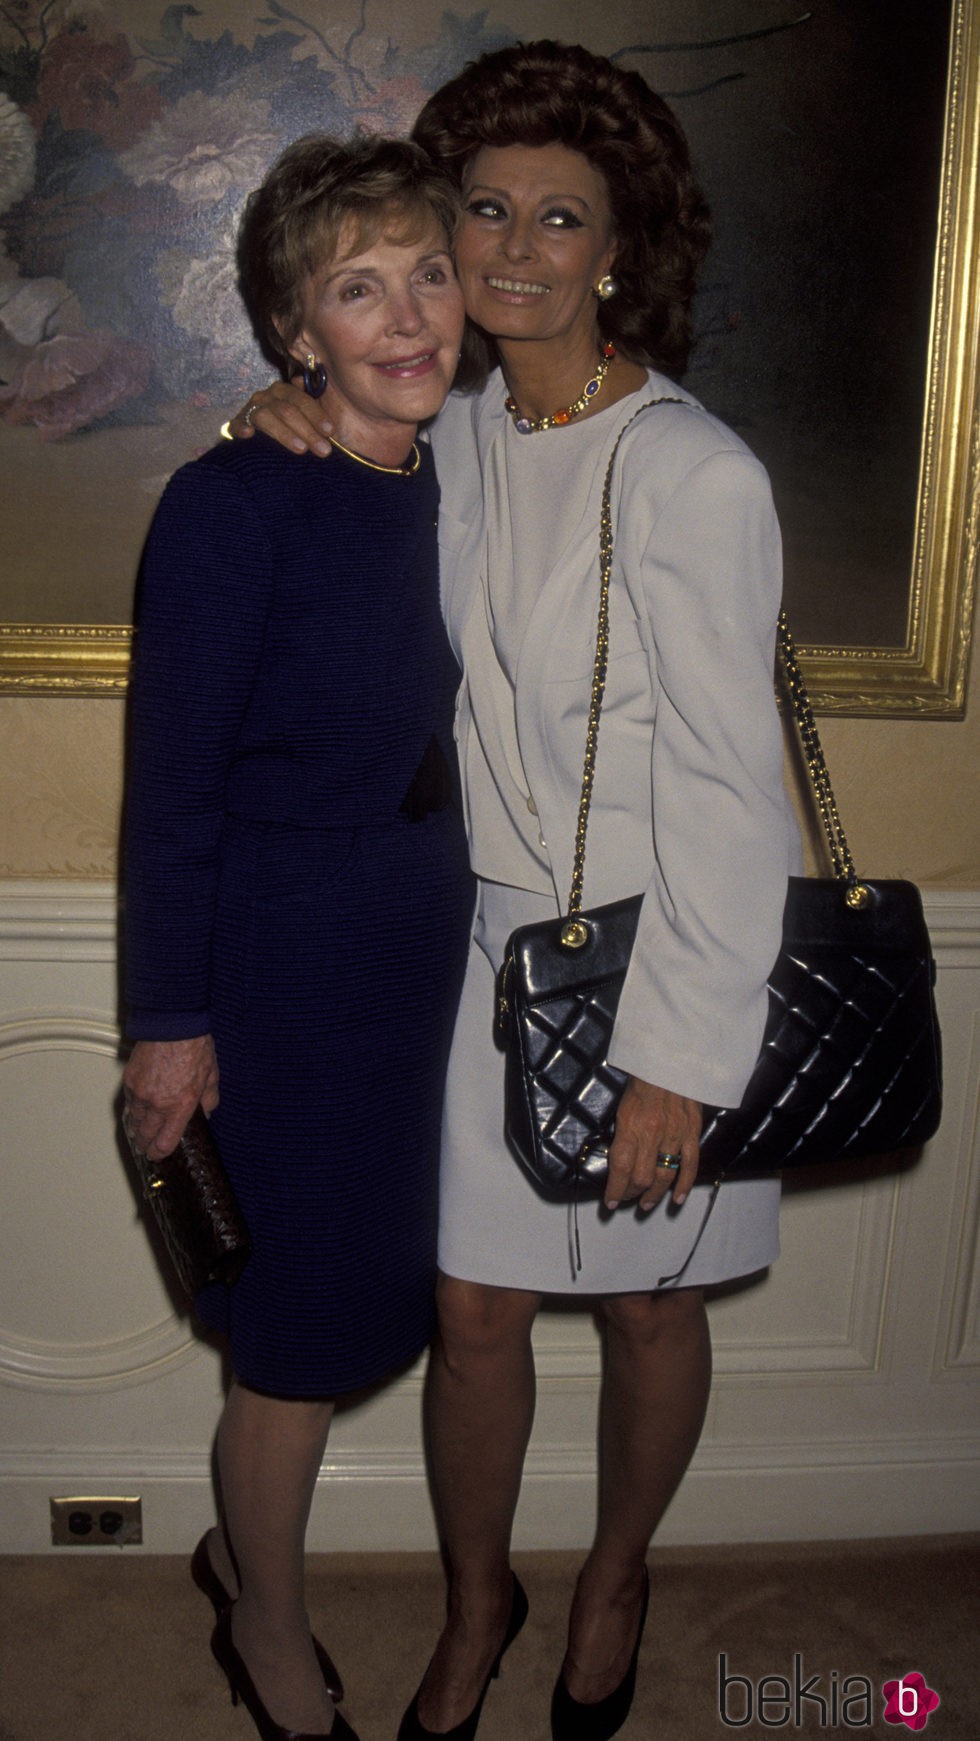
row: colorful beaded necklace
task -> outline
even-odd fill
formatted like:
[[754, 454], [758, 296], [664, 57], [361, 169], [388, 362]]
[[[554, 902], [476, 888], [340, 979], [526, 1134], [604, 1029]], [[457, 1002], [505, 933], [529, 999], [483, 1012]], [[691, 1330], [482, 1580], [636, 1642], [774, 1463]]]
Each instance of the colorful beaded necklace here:
[[519, 434], [530, 434], [565, 425], [584, 410], [601, 388], [603, 381], [616, 354], [615, 347], [610, 341], [603, 345], [595, 373], [585, 385], [581, 394], [574, 402], [550, 415], [535, 419], [522, 416], [513, 397], [507, 396], [504, 407], [513, 419]]

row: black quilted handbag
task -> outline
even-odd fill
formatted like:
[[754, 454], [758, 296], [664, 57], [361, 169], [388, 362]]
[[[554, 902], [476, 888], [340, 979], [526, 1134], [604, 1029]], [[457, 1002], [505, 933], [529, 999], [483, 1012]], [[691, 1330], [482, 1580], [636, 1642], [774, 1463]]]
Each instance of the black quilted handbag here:
[[[760, 1056], [739, 1108], [705, 1108], [699, 1172], [715, 1182], [920, 1145], [936, 1131], [941, 1113], [940, 1039], [933, 992], [934, 967], [918, 889], [908, 881], [859, 881], [853, 866], [785, 616], [779, 622], [780, 664], [830, 851], [833, 878], [790, 878], [780, 953], [769, 979], [769, 1012]], [[608, 650], [608, 596], [612, 559], [610, 487], [617, 442], [607, 470], [601, 517], [599, 626], [572, 885], [566, 917], [521, 927], [510, 939], [497, 983], [497, 1035], [506, 1052], [506, 1129], [510, 1144], [541, 1192], [560, 1201], [602, 1196], [616, 1109], [627, 1078], [607, 1062], [607, 1050], [638, 921], [641, 896], [581, 912], [585, 842]]]
[[175, 1150], [160, 1161], [151, 1161], [136, 1141], [128, 1109], [123, 1107], [123, 1124], [146, 1199], [152, 1211], [181, 1285], [192, 1300], [203, 1287], [212, 1282], [233, 1283], [241, 1273], [252, 1249], [247, 1228], [222, 1162], [206, 1116], [198, 1107]]

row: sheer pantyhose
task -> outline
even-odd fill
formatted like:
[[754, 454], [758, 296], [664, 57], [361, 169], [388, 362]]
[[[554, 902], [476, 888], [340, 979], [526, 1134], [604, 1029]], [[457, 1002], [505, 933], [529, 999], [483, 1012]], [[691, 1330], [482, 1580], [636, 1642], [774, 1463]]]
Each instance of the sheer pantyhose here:
[[232, 1637], [270, 1714], [285, 1728], [328, 1735], [335, 1711], [314, 1653], [305, 1597], [304, 1556], [307, 1521], [333, 1412], [333, 1401], [309, 1401], [268, 1397], [235, 1383], [230, 1392], [218, 1427], [217, 1448], [224, 1530], [211, 1531], [208, 1546], [213, 1568], [229, 1590], [241, 1589], [233, 1611]]
[[[440, 1330], [430, 1361], [426, 1395], [426, 1420], [430, 1466], [439, 1520], [450, 1568], [449, 1615], [423, 1683], [418, 1712], [426, 1728], [445, 1731], [464, 1719], [475, 1703], [505, 1632], [512, 1591], [508, 1562], [511, 1532], [534, 1410], [535, 1386], [531, 1333], [540, 1295], [440, 1277]], [[565, 1679], [571, 1697], [590, 1704], [608, 1695], [623, 1677], [635, 1642], [648, 1543], [694, 1452], [704, 1420], [711, 1375], [710, 1343], [702, 1290], [688, 1289], [620, 1296], [597, 1303], [605, 1350], [599, 1429], [600, 1485], [596, 1537], [578, 1579], [570, 1620]]]

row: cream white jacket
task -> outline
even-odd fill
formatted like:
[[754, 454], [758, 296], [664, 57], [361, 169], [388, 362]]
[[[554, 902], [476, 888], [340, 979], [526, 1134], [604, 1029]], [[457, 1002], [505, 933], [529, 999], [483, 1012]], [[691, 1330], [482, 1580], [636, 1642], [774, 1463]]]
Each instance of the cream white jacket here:
[[[799, 868], [799, 838], [782, 782], [782, 737], [773, 691], [775, 624], [781, 596], [781, 543], [766, 472], [741, 441], [673, 383], [651, 371], [648, 397], [681, 396], [683, 404], [660, 404], [637, 419], [620, 444], [612, 495], [615, 549], [611, 586], [611, 647], [586, 854], [585, 905], [595, 905], [644, 890], [642, 915], [610, 1052], [614, 1064], [647, 1081], [712, 1104], [738, 1105], [757, 1056], [767, 1009], [766, 979], [778, 951], [787, 874]], [[559, 905], [567, 904], [588, 715], [598, 599], [598, 490], [604, 465], [588, 502], [560, 504], [554, 565], [532, 609], [516, 670], [516, 720], [523, 767], [538, 814]], [[464, 672], [456, 723], [468, 824], [479, 870], [489, 778], [479, 744], [481, 671], [494, 654], [489, 635], [482, 480], [493, 443], [503, 437], [505, 390], [497, 373], [480, 396], [452, 396], [430, 434], [441, 486], [440, 557], [445, 619]]]

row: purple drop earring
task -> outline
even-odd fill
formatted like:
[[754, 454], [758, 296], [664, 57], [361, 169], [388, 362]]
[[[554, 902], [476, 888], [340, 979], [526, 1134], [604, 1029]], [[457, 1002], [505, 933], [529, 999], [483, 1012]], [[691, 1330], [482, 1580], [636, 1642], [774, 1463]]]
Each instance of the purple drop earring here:
[[303, 372], [304, 390], [306, 394], [315, 399], [319, 399], [325, 391], [327, 386], [327, 374], [324, 365], [318, 362], [314, 353], [310, 352], [307, 357], [306, 365]]

